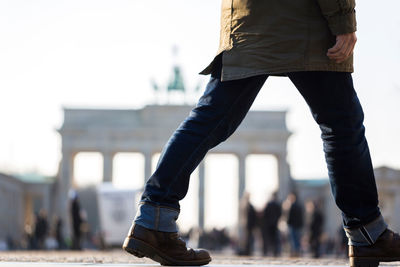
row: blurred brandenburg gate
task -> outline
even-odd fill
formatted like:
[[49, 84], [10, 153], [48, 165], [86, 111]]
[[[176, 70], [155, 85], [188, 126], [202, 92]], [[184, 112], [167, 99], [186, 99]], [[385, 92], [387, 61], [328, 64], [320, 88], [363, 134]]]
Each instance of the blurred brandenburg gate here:
[[[58, 210], [64, 221], [68, 222], [66, 217], [68, 213], [68, 192], [72, 185], [74, 169], [74, 157], [81, 152], [100, 152], [103, 157], [103, 182], [113, 182], [113, 158], [118, 153], [141, 153], [144, 157], [144, 181], [151, 176], [153, 155], [160, 152], [172, 133], [189, 114], [194, 105], [181, 103], [194, 102], [196, 101], [187, 101], [188, 96], [194, 96], [201, 86], [197, 85], [193, 90], [186, 89], [180, 65], [175, 64], [172, 69], [171, 78], [166, 86], [159, 86], [156, 81], [152, 81], [156, 104], [146, 106], [141, 109], [64, 109], [64, 122], [59, 131], [62, 138], [62, 159], [59, 173], [60, 177], [58, 192]], [[292, 185], [289, 166], [287, 162], [287, 143], [290, 133], [286, 126], [286, 111], [250, 111], [247, 116], [237, 130], [228, 140], [211, 150], [212, 153], [235, 154], [238, 160], [238, 192], [237, 199], [240, 200], [246, 187], [246, 157], [251, 154], [268, 154], [276, 157], [278, 176], [278, 192], [281, 200], [286, 197]], [[205, 165], [204, 161], [198, 166], [198, 228], [204, 228], [205, 200]], [[175, 57], [177, 52], [175, 47], [174, 53]]]
[[[100, 152], [103, 157], [103, 181], [113, 181], [113, 156], [121, 152], [132, 152], [144, 154], [144, 166], [145, 180], [151, 176], [151, 161], [154, 154], [159, 153], [170, 136], [184, 118], [188, 115], [193, 106], [188, 105], [150, 105], [140, 109], [113, 110], [109, 109], [64, 109], [64, 123], [59, 131], [62, 137], [62, 159], [60, 169], [60, 175], [58, 201], [58, 210], [67, 222], [68, 206], [68, 193], [72, 184], [74, 169], [74, 157], [81, 152]], [[210, 151], [214, 153], [235, 154], [238, 160], [238, 201], [243, 195], [246, 185], [246, 157], [251, 154], [268, 154], [276, 157], [278, 173], [278, 191], [281, 199], [285, 198], [291, 188], [291, 179], [289, 166], [286, 160], [287, 154], [287, 141], [290, 135], [285, 122], [286, 112], [280, 111], [250, 111], [245, 119], [234, 134], [225, 142]], [[204, 224], [205, 202], [204, 198], [205, 186], [205, 166], [204, 162], [199, 165], [198, 211], [198, 227], [203, 228]]]

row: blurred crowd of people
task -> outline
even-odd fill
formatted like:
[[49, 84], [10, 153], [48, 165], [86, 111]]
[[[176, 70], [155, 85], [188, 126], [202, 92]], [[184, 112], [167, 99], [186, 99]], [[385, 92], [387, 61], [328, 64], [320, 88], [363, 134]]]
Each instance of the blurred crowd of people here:
[[250, 200], [250, 196], [247, 192], [241, 200], [240, 211], [240, 230], [242, 234], [237, 251], [238, 255], [252, 255], [255, 249], [255, 245], [258, 241], [262, 256], [268, 256], [269, 255], [277, 257], [284, 253], [292, 257], [298, 257], [307, 254], [318, 259], [323, 254], [347, 255], [347, 239], [341, 226], [338, 226], [338, 235], [334, 238], [330, 238], [324, 231], [324, 215], [321, 201], [308, 201], [304, 204], [300, 200], [295, 192], [292, 192], [282, 204], [279, 200], [277, 193], [274, 193], [261, 211], [256, 211]]
[[337, 233], [332, 238], [325, 230], [325, 223], [323, 201], [307, 201], [303, 203], [294, 191], [283, 201], [279, 201], [277, 193], [274, 193], [261, 210], [257, 210], [250, 201], [250, 195], [246, 192], [241, 200], [239, 211], [239, 229], [236, 229], [231, 232], [226, 228], [220, 229], [215, 228], [208, 231], [193, 228], [187, 233], [181, 236], [193, 247], [199, 247], [215, 251], [223, 251], [223, 253], [234, 253], [244, 256], [256, 255], [254, 256], [291, 257], [302, 257], [302, 256], [319, 258], [320, 257], [347, 257], [347, 238], [341, 225], [337, 225]]
[[42, 209], [34, 215], [33, 223], [25, 225], [23, 238], [20, 240], [14, 240], [8, 237], [5, 244], [0, 245], [0, 250], [12, 250], [16, 249], [37, 250], [67, 250], [65, 249], [80, 250], [83, 248], [102, 248], [103, 244], [100, 236], [96, 236], [91, 233], [87, 218], [86, 212], [81, 207], [78, 196], [74, 195], [71, 200], [70, 207], [70, 220], [72, 228], [71, 236], [66, 237], [64, 233], [64, 224], [61, 218], [56, 216], [49, 218], [46, 210]]
[[[334, 238], [330, 238], [324, 231], [324, 222], [323, 203], [319, 201], [309, 201], [302, 203], [294, 191], [282, 203], [278, 198], [278, 194], [274, 193], [262, 210], [256, 210], [250, 201], [250, 195], [245, 193], [240, 203], [239, 230], [239, 236], [230, 235], [227, 229], [213, 229], [209, 231], [201, 231], [195, 228], [182, 235], [188, 242], [196, 242], [191, 246], [198, 246], [215, 251], [227, 249], [239, 255], [260, 255], [277, 257], [282, 256], [289, 256], [296, 257], [307, 255], [317, 258], [323, 255], [345, 256], [347, 252], [347, 239], [342, 228], [338, 225], [338, 235]], [[93, 234], [89, 226], [86, 213], [81, 207], [78, 196], [74, 195], [71, 199], [70, 208], [71, 237], [64, 237], [64, 224], [61, 218], [55, 217], [49, 219], [46, 211], [42, 209], [35, 215], [34, 224], [26, 225], [24, 237], [21, 241], [16, 242], [10, 238], [6, 240], [6, 244], [0, 244], [0, 250], [24, 249], [35, 250], [54, 249], [63, 250], [67, 249], [80, 250], [84, 248], [97, 249], [105, 248], [101, 234]]]

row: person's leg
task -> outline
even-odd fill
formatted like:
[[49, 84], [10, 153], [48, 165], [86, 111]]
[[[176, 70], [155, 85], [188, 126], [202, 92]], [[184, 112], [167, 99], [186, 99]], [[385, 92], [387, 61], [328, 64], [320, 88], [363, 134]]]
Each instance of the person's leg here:
[[269, 231], [271, 238], [271, 240], [270, 241], [273, 253], [273, 256], [276, 257], [279, 255], [279, 231], [277, 227], [278, 226], [271, 226]]
[[301, 250], [301, 229], [299, 228], [294, 228], [294, 232], [295, 240], [294, 238], [295, 244], [295, 246], [296, 256], [300, 256]]
[[291, 254], [290, 252], [291, 257], [297, 257], [299, 256], [300, 248], [299, 233], [299, 229], [298, 229], [294, 227], [290, 226], [289, 229], [290, 240], [291, 248]]
[[237, 80], [220, 82], [220, 69], [216, 70], [212, 76], [203, 95], [199, 100], [197, 105], [171, 137], [164, 148], [155, 171], [146, 184], [135, 223], [150, 229], [168, 232], [177, 232], [175, 221], [179, 212], [179, 202], [187, 193], [190, 175], [209, 150], [228, 138], [237, 128], [247, 113], [255, 98], [268, 76], [263, 75]]
[[252, 247], [252, 233], [251, 229], [247, 229], [246, 227], [245, 240], [245, 248], [242, 255], [244, 256], [248, 256], [251, 255]]
[[363, 111], [353, 86], [352, 78], [350, 73], [330, 72], [296, 72], [288, 75], [291, 80], [305, 99], [311, 110], [313, 116], [320, 128], [332, 191], [337, 205], [341, 210], [343, 215], [344, 227], [352, 245], [369, 245], [375, 242], [387, 227], [378, 208], [378, 198], [374, 175], [368, 145], [364, 134]]
[[310, 248], [311, 253], [314, 258], [318, 258], [319, 256], [319, 238], [320, 238], [318, 234], [313, 232], [312, 232], [309, 240]]
[[196, 106], [171, 137], [164, 148], [156, 169], [146, 184], [137, 215], [125, 241], [123, 247], [128, 252], [139, 257], [146, 256], [164, 265], [203, 265], [212, 260], [207, 251], [188, 249], [177, 233], [176, 221], [179, 214], [179, 202], [187, 193], [190, 175], [209, 150], [228, 138], [237, 128], [247, 113], [255, 98], [268, 76], [262, 75], [239, 80], [220, 82], [220, 66], [212, 75], [203, 95]]
[[269, 238], [268, 233], [268, 228], [266, 226], [262, 226], [264, 227], [261, 227], [263, 246], [263, 254], [265, 257], [268, 253]]

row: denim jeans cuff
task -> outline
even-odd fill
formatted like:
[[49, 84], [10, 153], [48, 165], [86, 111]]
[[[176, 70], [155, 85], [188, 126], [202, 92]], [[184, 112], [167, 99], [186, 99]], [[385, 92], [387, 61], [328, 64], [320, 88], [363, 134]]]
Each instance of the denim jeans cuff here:
[[165, 232], [177, 232], [178, 228], [176, 222], [179, 215], [179, 211], [168, 207], [164, 207], [146, 203], [142, 201], [139, 205], [137, 213], [135, 218], [134, 223], [139, 225], [148, 229]]
[[374, 244], [379, 237], [388, 227], [382, 216], [379, 216], [378, 218], [371, 222], [365, 225], [358, 228], [344, 228], [344, 229], [349, 240], [349, 245], [358, 246], [368, 246]]

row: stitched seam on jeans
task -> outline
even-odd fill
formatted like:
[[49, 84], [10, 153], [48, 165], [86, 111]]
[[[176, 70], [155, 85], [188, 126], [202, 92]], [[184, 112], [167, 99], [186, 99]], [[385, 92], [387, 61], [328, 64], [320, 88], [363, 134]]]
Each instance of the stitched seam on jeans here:
[[370, 245], [373, 245], [374, 242], [373, 241], [367, 230], [366, 231], [365, 227], [360, 227], [359, 229], [361, 233], [366, 240]]
[[246, 92], [246, 90], [244, 90], [236, 99], [229, 109], [224, 117], [222, 117], [220, 121], [216, 126], [208, 135], [198, 146], [192, 153], [188, 158], [172, 181], [170, 186], [169, 186], [167, 191], [164, 195], [163, 197], [164, 197], [169, 194], [170, 190], [172, 186], [176, 181], [177, 179], [181, 174], [187, 165], [187, 164], [192, 158], [199, 150], [201, 148], [205, 145], [207, 141], [209, 141], [213, 134], [220, 126], [232, 111], [237, 104], [241, 98]]

